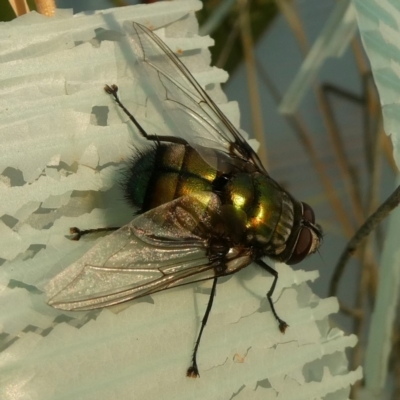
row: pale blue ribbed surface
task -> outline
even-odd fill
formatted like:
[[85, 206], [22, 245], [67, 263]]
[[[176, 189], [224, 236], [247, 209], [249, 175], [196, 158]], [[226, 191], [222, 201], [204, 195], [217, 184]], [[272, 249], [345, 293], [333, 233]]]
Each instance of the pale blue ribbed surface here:
[[[383, 112], [385, 132], [391, 136], [394, 148], [394, 155], [397, 165], [399, 165], [400, 95], [400, 2], [393, 0], [354, 0], [362, 39], [371, 64], [374, 77], [380, 97]], [[379, 282], [377, 297], [374, 312], [372, 316], [365, 365], [366, 388], [370, 399], [382, 399], [387, 388], [388, 371], [387, 371], [392, 342], [393, 327], [397, 315], [396, 311], [398, 307], [400, 282], [400, 259], [399, 240], [400, 210], [396, 209], [390, 217], [389, 229], [383, 254], [380, 261]]]

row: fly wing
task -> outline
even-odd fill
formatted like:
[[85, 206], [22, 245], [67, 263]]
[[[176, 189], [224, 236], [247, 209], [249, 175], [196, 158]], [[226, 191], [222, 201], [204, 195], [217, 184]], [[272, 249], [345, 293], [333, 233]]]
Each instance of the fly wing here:
[[[162, 115], [166, 124], [175, 135], [185, 140], [196, 149], [211, 147], [224, 152], [233, 157], [237, 157], [245, 161], [252, 162], [260, 172], [267, 173], [257, 155], [248, 143], [194, 78], [189, 71], [166, 44], [156, 35], [141, 24], [128, 22], [123, 25], [130, 37], [131, 46], [139, 60], [138, 70], [140, 79], [146, 82], [147, 90], [150, 94], [149, 99]], [[207, 153], [203, 157], [208, 158]]]
[[65, 274], [57, 276], [51, 284], [62, 289], [49, 300], [49, 305], [63, 310], [86, 310], [104, 307], [120, 303], [173, 287], [214, 277], [214, 271], [203, 248], [181, 243], [176, 247], [170, 243], [165, 243], [164, 247], [149, 245], [136, 236], [133, 228], [134, 221], [104, 238], [79, 260], [68, 268]]
[[[206, 238], [193, 232], [199, 224], [198, 215], [193, 214], [194, 207], [199, 204], [196, 200], [187, 197], [183, 197], [142, 214], [126, 225], [103, 239], [90, 250], [79, 260], [53, 279], [48, 290], [50, 298], [49, 304], [54, 307], [66, 310], [86, 310], [104, 307], [120, 303], [173, 287], [214, 277], [215, 271], [206, 253]], [[192, 207], [191, 212], [187, 211], [188, 207]]]

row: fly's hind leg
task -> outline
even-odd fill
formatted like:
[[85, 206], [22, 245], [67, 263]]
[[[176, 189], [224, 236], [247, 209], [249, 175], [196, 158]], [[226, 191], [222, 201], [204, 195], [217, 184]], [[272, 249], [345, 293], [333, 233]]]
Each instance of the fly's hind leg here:
[[289, 325], [283, 320], [279, 317], [275, 309], [274, 304], [272, 298], [273, 293], [275, 289], [278, 278], [278, 272], [269, 266], [261, 260], [257, 260], [256, 263], [261, 267], [272, 275], [273, 275], [274, 279], [272, 284], [267, 294], [267, 296], [271, 309], [272, 312], [279, 324], [279, 330], [284, 334], [286, 330]]
[[166, 142], [185, 145], [188, 144], [187, 141], [181, 138], [173, 136], [168, 136], [160, 135], [162, 136], [154, 135], [149, 135], [143, 128], [139, 123], [136, 118], [132, 115], [119, 99], [118, 92], [118, 86], [114, 84], [110, 86], [105, 84], [104, 90], [113, 97], [118, 106], [119, 106], [134, 124], [139, 131], [142, 136], [148, 140], [158, 142]]
[[118, 230], [121, 227], [111, 227], [92, 229], [82, 230], [77, 227], [71, 227], [70, 230], [70, 235], [74, 236], [70, 239], [75, 241], [79, 241], [81, 237], [88, 234], [92, 234], [104, 232], [109, 232]]

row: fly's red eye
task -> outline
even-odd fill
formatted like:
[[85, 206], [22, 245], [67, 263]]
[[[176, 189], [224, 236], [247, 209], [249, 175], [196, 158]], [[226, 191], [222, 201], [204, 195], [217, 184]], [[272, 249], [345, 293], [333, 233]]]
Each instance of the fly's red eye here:
[[302, 202], [303, 208], [303, 219], [308, 221], [312, 223], [313, 224], [315, 224], [315, 215], [313, 209], [306, 203]]
[[303, 227], [300, 232], [295, 248], [290, 258], [286, 263], [290, 265], [296, 264], [302, 261], [309, 253], [313, 243], [313, 239], [311, 231], [307, 227]]

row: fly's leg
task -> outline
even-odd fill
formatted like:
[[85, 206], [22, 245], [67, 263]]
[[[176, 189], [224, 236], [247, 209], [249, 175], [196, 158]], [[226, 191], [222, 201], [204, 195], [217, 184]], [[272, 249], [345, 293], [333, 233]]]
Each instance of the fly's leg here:
[[195, 378], [200, 376], [198, 369], [197, 362], [197, 353], [200, 343], [203, 331], [208, 319], [209, 315], [211, 311], [216, 290], [217, 278], [214, 278], [211, 292], [206, 311], [204, 316], [202, 322], [199, 334], [197, 339], [195, 345], [192, 357], [192, 362], [191, 366], [187, 369], [187, 377]]
[[215, 278], [214, 278], [211, 292], [208, 304], [202, 322], [199, 334], [197, 339], [195, 345], [192, 357], [192, 362], [191, 366], [187, 369], [187, 376], [194, 378], [200, 376], [197, 365], [197, 353], [200, 343], [203, 331], [208, 320], [209, 315], [211, 311], [216, 291], [216, 286], [218, 277], [224, 275], [226, 268], [224, 261], [224, 259], [231, 245], [230, 243], [221, 239], [217, 237], [213, 237], [209, 243], [209, 252], [208, 256], [211, 264], [213, 264], [215, 272]]
[[117, 230], [121, 228], [119, 227], [114, 227], [100, 228], [94, 229], [82, 230], [76, 227], [71, 227], [70, 230], [70, 234], [74, 236], [70, 239], [75, 241], [79, 241], [82, 236], [89, 234], [104, 232], [116, 231]]
[[267, 294], [267, 297], [273, 314], [279, 324], [279, 330], [284, 334], [286, 330], [289, 325], [283, 320], [279, 317], [275, 309], [274, 304], [272, 300], [272, 296], [275, 289], [278, 278], [278, 272], [269, 266], [261, 260], [256, 260], [258, 261], [255, 261], [258, 265], [271, 274], [274, 278], [273, 282]]
[[127, 109], [122, 103], [119, 98], [118, 93], [118, 86], [114, 84], [110, 86], [105, 84], [104, 90], [113, 97], [118, 106], [119, 106], [134, 124], [144, 138], [151, 141], [162, 142], [167, 142], [186, 145], [187, 141], [178, 137], [170, 136], [165, 136], [149, 135], [142, 127], [137, 120]]

